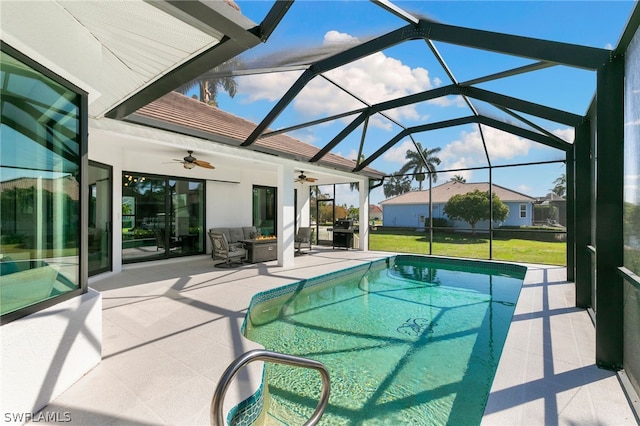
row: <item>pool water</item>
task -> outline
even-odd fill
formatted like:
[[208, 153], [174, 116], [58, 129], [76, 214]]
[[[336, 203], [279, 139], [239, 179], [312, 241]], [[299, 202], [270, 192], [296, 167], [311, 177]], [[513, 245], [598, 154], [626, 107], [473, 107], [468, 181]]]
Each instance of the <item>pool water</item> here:
[[[351, 424], [472, 425], [480, 423], [495, 372], [522, 283], [525, 268], [487, 263], [488, 269], [479, 262], [455, 261], [416, 256], [398, 256], [335, 276], [327, 276], [315, 281], [304, 281], [277, 292], [252, 306], [245, 321], [245, 336], [271, 350], [314, 359], [326, 364], [331, 378], [331, 391], [328, 408], [321, 421], [321, 425], [344, 425]], [[269, 395], [278, 409], [267, 412], [284, 424], [297, 424], [300, 418], [309, 419], [320, 397], [321, 382], [319, 374], [312, 370], [268, 363], [266, 375]]]

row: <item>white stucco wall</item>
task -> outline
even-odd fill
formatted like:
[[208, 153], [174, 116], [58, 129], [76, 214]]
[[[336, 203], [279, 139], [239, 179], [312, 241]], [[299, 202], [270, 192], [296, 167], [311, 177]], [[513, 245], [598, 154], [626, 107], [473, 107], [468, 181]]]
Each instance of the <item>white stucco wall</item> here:
[[[94, 367], [101, 361], [102, 339], [102, 298], [100, 293], [90, 289], [87, 293], [2, 326], [0, 332], [2, 342], [1, 363], [0, 406], [2, 408], [3, 424], [23, 424], [25, 416], [39, 411]], [[64, 419], [64, 413], [57, 413], [58, 419]]]

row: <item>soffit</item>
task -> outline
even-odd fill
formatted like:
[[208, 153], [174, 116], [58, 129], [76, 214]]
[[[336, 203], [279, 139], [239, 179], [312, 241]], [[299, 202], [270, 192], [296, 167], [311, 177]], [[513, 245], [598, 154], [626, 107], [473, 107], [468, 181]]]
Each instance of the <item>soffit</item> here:
[[[163, 1], [146, 2], [141, 0], [113, 1], [4, 1], [2, 3], [2, 39], [16, 48], [88, 92], [90, 117], [100, 117], [137, 93], [162, 78], [167, 73], [203, 53], [219, 45], [225, 36], [230, 33], [234, 40], [245, 36], [255, 24], [240, 13], [231, 2], [188, 2], [206, 7], [209, 14], [207, 22], [203, 22]], [[261, 41], [254, 35], [241, 43], [243, 50]], [[215, 27], [220, 25], [224, 32]]]

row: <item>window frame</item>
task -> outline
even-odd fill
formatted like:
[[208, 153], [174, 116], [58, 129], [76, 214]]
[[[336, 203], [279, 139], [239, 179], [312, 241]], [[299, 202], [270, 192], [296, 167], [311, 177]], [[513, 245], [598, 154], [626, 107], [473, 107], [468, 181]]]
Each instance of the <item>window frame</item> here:
[[523, 203], [522, 202], [519, 206], [519, 216], [521, 219], [525, 219], [528, 217], [527, 212], [527, 204]]
[[88, 195], [84, 189], [88, 176], [88, 93], [66, 79], [57, 74], [6, 43], [3, 40], [0, 44], [0, 50], [6, 54], [21, 62], [43, 76], [71, 91], [77, 95], [78, 120], [78, 156], [80, 160], [78, 166], [79, 175], [78, 184], [80, 189], [78, 197], [79, 203], [79, 220], [77, 224], [78, 246], [78, 277], [77, 288], [0, 316], [0, 326], [54, 306], [88, 292], [88, 260], [87, 256], [88, 242]]

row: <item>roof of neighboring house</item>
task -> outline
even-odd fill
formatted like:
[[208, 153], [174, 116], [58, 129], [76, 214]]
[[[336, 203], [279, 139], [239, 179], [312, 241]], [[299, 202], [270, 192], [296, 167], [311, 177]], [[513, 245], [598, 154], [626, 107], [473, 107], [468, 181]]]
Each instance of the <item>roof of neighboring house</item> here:
[[[432, 188], [432, 192], [431, 197], [432, 203], [446, 203], [453, 195], [464, 194], [476, 190], [485, 191], [489, 191], [489, 183], [484, 182], [478, 183], [463, 183], [452, 181], [440, 185]], [[423, 191], [413, 191], [382, 201], [381, 205], [425, 204], [429, 202], [429, 190]], [[493, 192], [504, 202], [534, 202], [535, 198], [526, 195], [497, 185], [493, 183]]]
[[79, 200], [79, 185], [75, 178], [71, 176], [63, 176], [65, 177], [46, 179], [48, 178], [42, 178], [22, 177], [0, 182], [0, 193], [11, 190], [18, 189], [41, 188], [41, 189], [52, 193], [60, 191], [60, 184], [62, 181], [62, 189], [69, 198], [75, 201]]
[[[130, 116], [130, 121], [165, 129], [171, 131], [184, 133], [239, 147], [248, 137], [256, 127], [255, 123], [221, 110], [215, 107], [176, 92], [171, 92], [161, 98], [144, 106]], [[312, 145], [283, 134], [276, 135], [260, 138], [247, 149], [302, 161], [308, 161], [321, 150]], [[350, 172], [355, 166], [354, 161], [328, 152], [317, 164], [323, 166]], [[384, 176], [382, 172], [366, 167], [361, 174], [371, 177], [380, 178]]]
[[369, 210], [370, 214], [382, 213], [383, 212], [381, 207], [380, 206], [371, 204], [369, 207]]
[[551, 192], [546, 195], [547, 196], [542, 197], [538, 197], [537, 201], [545, 203], [551, 202], [566, 201], [565, 198], [558, 195], [552, 192]]

